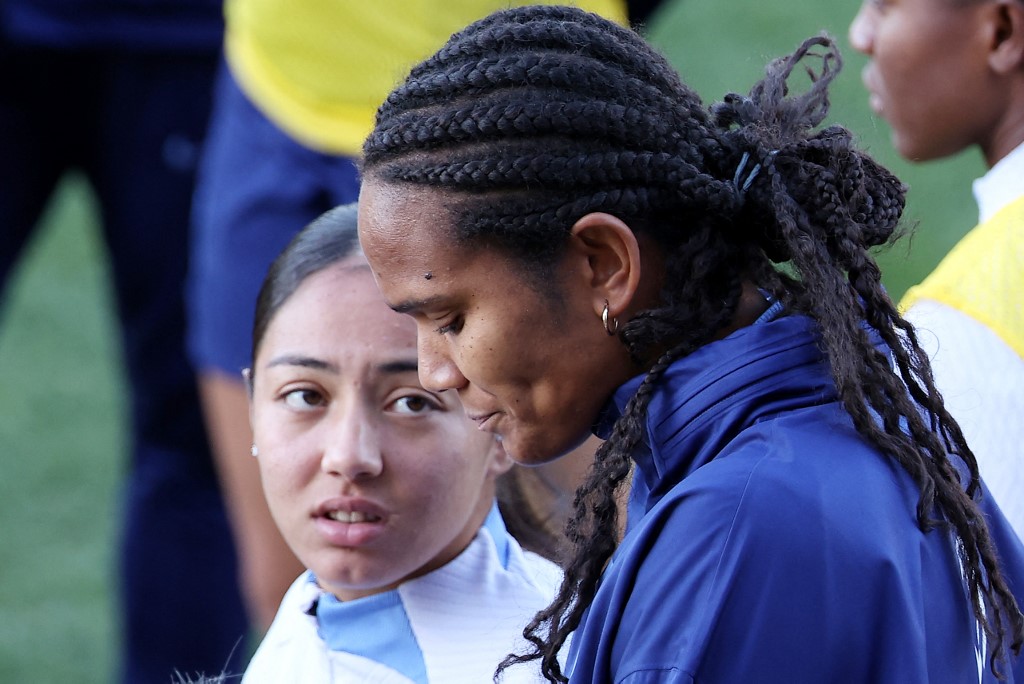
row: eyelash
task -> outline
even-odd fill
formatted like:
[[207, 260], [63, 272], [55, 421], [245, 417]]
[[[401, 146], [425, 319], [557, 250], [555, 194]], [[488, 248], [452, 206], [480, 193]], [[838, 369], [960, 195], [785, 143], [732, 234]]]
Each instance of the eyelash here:
[[409, 415], [418, 415], [430, 411], [435, 411], [443, 409], [438, 403], [424, 396], [418, 395], [410, 395], [408, 396], [401, 397], [392, 402], [392, 405], [397, 405], [402, 402], [417, 401], [422, 402], [423, 406], [421, 410], [417, 411], [411, 411]]
[[[306, 412], [321, 409], [328, 401], [319, 390], [304, 388], [290, 390], [284, 393], [281, 398], [283, 402], [294, 410]], [[439, 411], [444, 409], [443, 405], [428, 397], [416, 394], [399, 397], [388, 405], [392, 407], [402, 404], [406, 405], [407, 411], [406, 415], [418, 415], [432, 411]], [[407, 406], [408, 402], [422, 402], [420, 410], [415, 410]], [[299, 403], [295, 403], [297, 399]]]
[[441, 326], [436, 329], [437, 333], [442, 335], [458, 333], [461, 329], [462, 325], [461, 322], [461, 318], [456, 318], [451, 322]]
[[[306, 388], [297, 388], [287, 391], [282, 395], [282, 399], [286, 405], [299, 410], [310, 410], [324, 404], [325, 400], [323, 395], [317, 390]], [[293, 397], [302, 399], [302, 405], [297, 405], [292, 403]], [[311, 397], [314, 400], [310, 401]]]

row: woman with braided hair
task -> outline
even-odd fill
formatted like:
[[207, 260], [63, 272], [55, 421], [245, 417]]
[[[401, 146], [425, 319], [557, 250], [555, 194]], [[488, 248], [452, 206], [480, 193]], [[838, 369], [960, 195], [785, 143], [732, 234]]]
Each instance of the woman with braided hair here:
[[[1018, 655], [1024, 622], [1013, 592], [1024, 588], [1024, 550], [985, 495], [970, 448], [941, 402], [913, 328], [903, 321], [885, 292], [869, 249], [892, 240], [904, 205], [904, 186], [853, 146], [850, 133], [836, 125], [818, 130], [828, 110], [827, 88], [841, 66], [834, 44], [826, 37], [808, 39], [793, 55], [772, 63], [748, 97], [730, 95], [708, 110], [661, 56], [634, 33], [576, 9], [530, 7], [499, 12], [464, 29], [410, 74], [383, 103], [364, 149], [359, 240], [387, 303], [417, 321], [420, 380], [430, 391], [454, 390], [481, 430], [498, 434], [514, 460], [533, 465], [555, 459], [593, 432], [605, 438], [567, 530], [574, 547], [558, 597], [525, 631], [534, 648], [505, 662], [538, 659], [551, 682], [970, 682], [1001, 676], [1024, 681]], [[619, 544], [616, 494], [634, 472], [627, 533]], [[789, 94], [790, 75], [805, 61], [815, 66], [805, 93]], [[572, 633], [567, 662], [558, 658]]]

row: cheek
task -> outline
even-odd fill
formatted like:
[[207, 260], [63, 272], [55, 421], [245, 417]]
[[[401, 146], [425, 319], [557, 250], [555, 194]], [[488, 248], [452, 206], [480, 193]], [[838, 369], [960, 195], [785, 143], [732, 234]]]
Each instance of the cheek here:
[[432, 508], [451, 507], [452, 499], [478, 498], [485, 482], [489, 460], [488, 448], [494, 442], [491, 434], [478, 431], [465, 419], [450, 414], [444, 428], [422, 433], [413, 445], [406, 445], [403, 459], [390, 458], [393, 477], [402, 481], [402, 487], [423, 506]]
[[258, 464], [263, 491], [272, 507], [276, 506], [285, 507], [296, 502], [292, 495], [312, 479], [319, 470], [320, 462], [315, 451], [305, 444], [301, 434], [293, 434], [279, 427], [255, 432], [259, 455], [255, 458]]
[[890, 30], [890, 26], [878, 32], [875, 43], [874, 64], [882, 80], [881, 84], [887, 91], [899, 93], [906, 69], [908, 58], [905, 40], [894, 37], [899, 35], [899, 30]]
[[298, 464], [294, 462], [287, 462], [274, 454], [264, 455], [262, 452], [259, 458], [260, 476], [263, 491], [268, 503], [276, 518], [282, 513], [289, 510], [299, 502], [294, 495], [301, 489], [301, 479], [298, 469]]
[[537, 355], [536, 350], [545, 348], [551, 344], [550, 337], [531, 334], [538, 329], [538, 320], [531, 315], [524, 315], [511, 308], [502, 314], [481, 315], [472, 332], [460, 340], [457, 361], [468, 372], [490, 379], [499, 384], [513, 384], [524, 368], [530, 368]]

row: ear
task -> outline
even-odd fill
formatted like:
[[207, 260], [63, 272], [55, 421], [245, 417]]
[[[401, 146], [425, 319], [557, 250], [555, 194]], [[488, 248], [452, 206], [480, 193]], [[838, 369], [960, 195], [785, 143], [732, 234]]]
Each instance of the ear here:
[[511, 457], [509, 456], [498, 438], [494, 438], [488, 456], [489, 460], [488, 475], [496, 479], [498, 477], [509, 471], [515, 463]]
[[577, 250], [583, 258], [585, 274], [592, 296], [595, 314], [600, 317], [607, 301], [609, 317], [619, 317], [632, 305], [641, 281], [641, 257], [638, 239], [629, 226], [615, 216], [601, 212], [594, 212], [581, 217], [571, 229], [570, 249]]
[[997, 73], [1003, 75], [1011, 74], [1024, 68], [1024, 4], [1019, 0], [998, 0], [991, 5], [991, 25], [990, 48], [988, 60], [991, 68]]

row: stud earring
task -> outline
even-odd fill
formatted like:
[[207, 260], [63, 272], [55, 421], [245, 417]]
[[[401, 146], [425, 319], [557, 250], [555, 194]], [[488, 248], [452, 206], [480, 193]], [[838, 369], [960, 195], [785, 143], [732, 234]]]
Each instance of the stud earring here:
[[606, 331], [609, 336], [612, 336], [616, 334], [618, 329], [618, 321], [617, 317], [614, 317], [609, 320], [609, 304], [607, 300], [605, 300], [601, 317]]
[[251, 456], [256, 457], [260, 454], [258, 448], [254, 442], [251, 446], [250, 450]]

